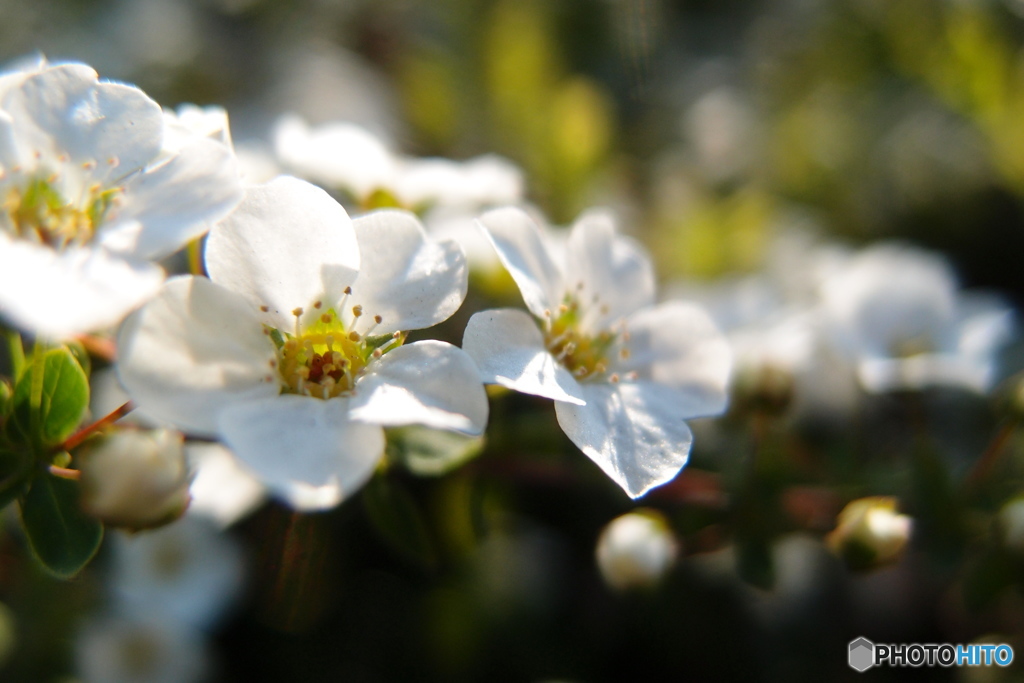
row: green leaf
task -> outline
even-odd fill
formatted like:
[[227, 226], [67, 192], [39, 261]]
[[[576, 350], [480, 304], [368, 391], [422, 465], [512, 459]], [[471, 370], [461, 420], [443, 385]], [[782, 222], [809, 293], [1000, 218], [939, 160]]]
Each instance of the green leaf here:
[[398, 483], [379, 475], [374, 477], [364, 489], [362, 496], [365, 509], [372, 524], [386, 544], [396, 552], [410, 560], [426, 568], [434, 568], [437, 563], [437, 553], [422, 514], [415, 500], [409, 492]]
[[34, 555], [46, 570], [58, 578], [67, 579], [76, 575], [94, 556], [98, 550], [103, 536], [103, 526], [98, 520], [85, 514], [80, 508], [79, 497], [80, 488], [78, 482], [43, 474], [37, 478], [21, 502], [22, 524]]
[[0, 510], [19, 497], [26, 489], [32, 474], [34, 459], [30, 450], [0, 446]]
[[421, 476], [440, 476], [462, 465], [478, 455], [482, 451], [484, 444], [484, 436], [469, 436], [453, 432], [427, 428], [419, 425], [388, 430], [388, 455], [393, 461], [400, 462], [412, 473]]
[[31, 367], [16, 384], [12, 401], [14, 406], [12, 419], [25, 439], [36, 446], [51, 446], [59, 444], [72, 434], [82, 419], [88, 407], [89, 397], [88, 378], [70, 351], [64, 347], [50, 350], [34, 356]]

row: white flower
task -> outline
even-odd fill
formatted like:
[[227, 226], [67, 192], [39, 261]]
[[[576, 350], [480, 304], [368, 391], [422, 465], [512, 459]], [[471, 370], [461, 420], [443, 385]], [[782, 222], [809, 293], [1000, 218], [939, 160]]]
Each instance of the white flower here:
[[182, 520], [158, 529], [140, 533], [115, 532], [111, 534], [111, 563], [110, 588], [115, 606], [123, 611], [155, 615], [201, 629], [208, 629], [217, 622], [240, 594], [244, 581], [243, 551], [234, 538], [218, 530], [211, 521], [187, 514]]
[[45, 63], [0, 77], [0, 316], [43, 336], [60, 337], [110, 326], [157, 291], [165, 275], [151, 260], [169, 255], [205, 231], [207, 222], [223, 217], [242, 197], [236, 160], [229, 146], [217, 140], [166, 128], [162, 109], [136, 87], [100, 80], [90, 67], [77, 63], [50, 65]]
[[520, 171], [508, 161], [497, 156], [487, 155], [461, 162], [438, 158], [421, 159], [393, 153], [384, 142], [356, 124], [336, 122], [312, 130], [299, 117], [287, 116], [278, 123], [275, 133], [275, 148], [283, 164], [299, 175], [325, 186], [344, 190], [363, 206], [372, 204], [375, 193], [382, 193], [403, 207], [415, 210], [429, 205], [471, 209], [490, 204], [505, 204], [519, 201], [523, 192], [523, 180]]
[[75, 646], [76, 675], [84, 683], [198, 683], [209, 679], [211, 662], [203, 634], [188, 626], [155, 614], [131, 614], [117, 614], [92, 618], [83, 624], [77, 635]]
[[672, 567], [679, 553], [679, 543], [664, 517], [654, 509], [627, 513], [611, 521], [601, 532], [596, 549], [596, 560], [602, 576], [609, 585], [618, 590], [653, 585]]
[[850, 259], [823, 283], [823, 304], [839, 344], [857, 360], [859, 380], [868, 391], [881, 392], [903, 389], [919, 389], [937, 385], [956, 386], [979, 392], [987, 391], [995, 380], [997, 368], [995, 354], [1009, 339], [1013, 330], [1012, 309], [991, 296], [959, 294], [954, 274], [946, 261], [929, 252], [898, 243], [883, 243], [864, 250]]
[[569, 438], [633, 498], [672, 479], [687, 461], [693, 437], [684, 419], [717, 414], [724, 410], [731, 359], [728, 344], [704, 311], [681, 301], [654, 306], [654, 277], [649, 258], [633, 240], [616, 234], [609, 216], [594, 212], [586, 214], [575, 223], [561, 259], [556, 258], [537, 225], [520, 209], [506, 208], [484, 213], [481, 222], [539, 324], [525, 312], [509, 308], [475, 313], [466, 329], [463, 347], [478, 363], [483, 381], [554, 399], [558, 421]]
[[170, 280], [154, 300], [126, 321], [119, 338], [119, 375], [134, 402], [156, 418], [165, 419], [195, 434], [220, 437], [269, 489], [299, 509], [328, 508], [368, 480], [384, 451], [383, 426], [414, 424], [480, 434], [488, 416], [486, 397], [471, 359], [458, 348], [435, 340], [403, 345], [405, 330], [427, 328], [450, 317], [462, 303], [468, 285], [465, 259], [457, 244], [430, 242], [414, 215], [397, 211], [377, 211], [351, 222], [344, 209], [319, 188], [294, 178], [286, 177], [250, 189], [237, 210], [210, 231], [205, 260], [210, 279], [186, 277]]

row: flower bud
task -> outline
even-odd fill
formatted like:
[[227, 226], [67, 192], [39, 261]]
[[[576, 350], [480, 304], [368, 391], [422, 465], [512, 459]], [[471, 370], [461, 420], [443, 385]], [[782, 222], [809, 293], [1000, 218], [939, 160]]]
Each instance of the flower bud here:
[[870, 569], [898, 560], [911, 535], [912, 519], [896, 512], [897, 499], [889, 497], [869, 497], [852, 501], [839, 513], [837, 527], [827, 537], [828, 546], [846, 562], [850, 568], [858, 570]]
[[604, 528], [598, 541], [596, 552], [597, 565], [606, 583], [617, 590], [623, 590], [654, 585], [664, 576], [674, 563], [679, 551], [679, 544], [663, 515], [655, 510], [645, 509], [623, 515], [615, 519]]
[[82, 455], [80, 462], [83, 509], [108, 525], [138, 529], [160, 526], [179, 518], [188, 506], [191, 477], [185, 458], [182, 434], [167, 430], [123, 430], [112, 434]]

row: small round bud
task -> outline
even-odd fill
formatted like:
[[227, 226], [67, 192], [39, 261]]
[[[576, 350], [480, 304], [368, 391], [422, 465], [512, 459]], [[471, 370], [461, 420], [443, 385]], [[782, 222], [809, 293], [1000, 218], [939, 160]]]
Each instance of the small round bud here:
[[607, 584], [617, 590], [651, 586], [657, 583], [673, 565], [679, 553], [679, 543], [662, 514], [655, 510], [643, 509], [623, 515], [611, 521], [601, 532], [596, 549], [597, 564], [602, 576]]
[[84, 453], [80, 458], [83, 509], [109, 525], [138, 529], [158, 526], [171, 522], [183, 514], [189, 503], [190, 472], [185, 459], [182, 434], [167, 430], [123, 430], [112, 434]]
[[839, 513], [837, 527], [827, 537], [828, 546], [844, 560], [851, 569], [865, 570], [875, 568], [895, 561], [900, 557], [910, 538], [912, 527], [912, 518], [897, 512], [897, 500], [890, 497], [869, 497], [852, 501]]

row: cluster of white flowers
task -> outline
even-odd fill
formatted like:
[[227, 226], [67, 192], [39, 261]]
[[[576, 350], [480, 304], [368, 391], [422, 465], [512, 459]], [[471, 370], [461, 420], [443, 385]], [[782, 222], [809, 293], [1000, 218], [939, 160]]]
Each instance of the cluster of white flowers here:
[[960, 290], [952, 267], [942, 256], [902, 242], [881, 242], [858, 251], [817, 240], [805, 232], [784, 233], [763, 273], [710, 286], [678, 282], [669, 291], [702, 302], [728, 337], [736, 362], [733, 391], [738, 398], [777, 402], [779, 407], [801, 412], [844, 414], [856, 399], [858, 389], [874, 394], [896, 391], [917, 391], [933, 387], [950, 387], [982, 394], [988, 392], [999, 378], [998, 353], [1012, 338], [1016, 324], [1011, 306], [993, 293]]
[[[692, 436], [684, 420], [723, 411], [731, 360], [726, 342], [700, 308], [682, 303], [654, 306], [654, 277], [649, 259], [637, 243], [618, 234], [609, 216], [592, 211], [579, 219], [564, 250], [549, 243], [524, 210], [509, 206], [470, 222], [484, 207], [521, 202], [524, 184], [518, 168], [489, 155], [465, 162], [403, 157], [360, 128], [340, 123], [313, 130], [295, 116], [283, 119], [275, 132], [279, 166], [304, 177], [279, 176], [261, 185], [244, 185], [223, 109], [188, 106], [165, 112], [136, 87], [100, 80], [91, 67], [38, 61], [0, 76], [0, 313], [7, 323], [53, 341], [118, 326], [116, 372], [130, 399], [148, 418], [192, 436], [220, 440], [272, 495], [303, 511], [334, 507], [371, 477], [385, 452], [385, 428], [414, 424], [477, 435], [484, 431], [488, 415], [487, 382], [555, 399], [558, 422], [570, 438], [633, 498], [672, 479], [688, 460]], [[183, 463], [180, 438], [164, 433], [177, 455], [168, 461], [155, 445], [152, 457], [124, 457], [151, 437], [140, 433], [111, 439], [90, 458], [90, 503], [115, 522], [124, 511], [139, 520], [137, 498], [153, 486], [169, 493], [153, 521], [181, 513], [191, 472]], [[405, 344], [409, 332], [443, 323], [459, 309], [467, 295], [469, 264], [460, 241], [492, 249], [516, 281], [534, 318], [514, 309], [475, 314], [465, 333], [465, 350], [434, 339]], [[155, 262], [205, 235], [204, 273], [170, 278]], [[395, 205], [470, 227], [474, 235], [456, 241], [431, 238], [417, 215]], [[355, 199], [356, 218], [311, 180]], [[157, 461], [173, 468], [153, 479], [132, 472]]]

